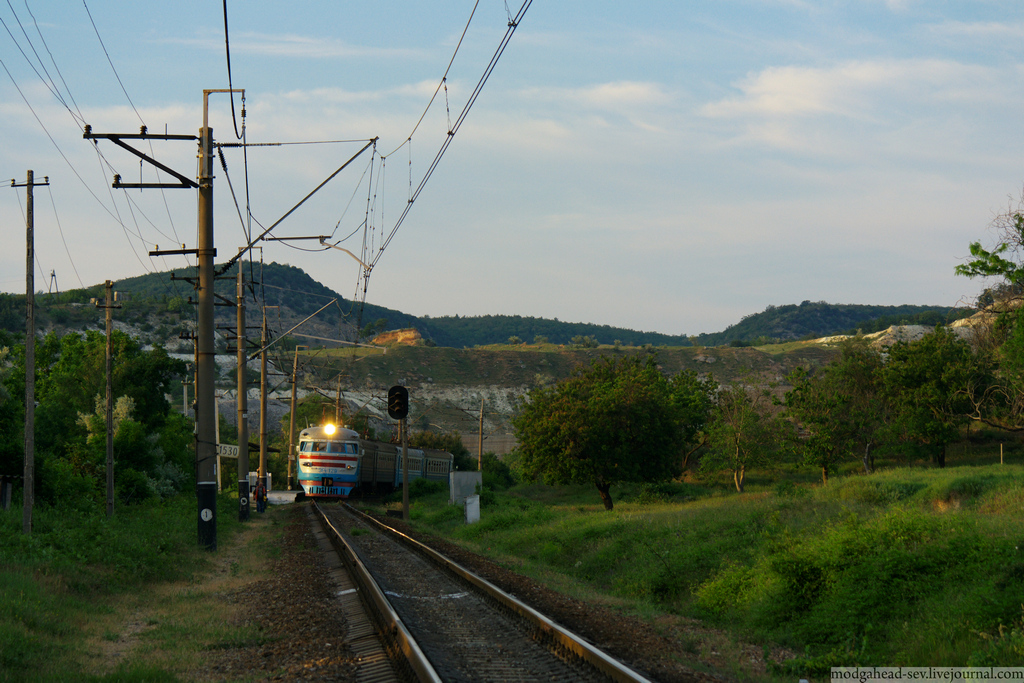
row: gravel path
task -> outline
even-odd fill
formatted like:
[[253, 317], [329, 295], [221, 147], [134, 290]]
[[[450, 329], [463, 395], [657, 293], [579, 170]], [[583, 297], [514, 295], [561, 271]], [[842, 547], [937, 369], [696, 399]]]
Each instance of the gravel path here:
[[[354, 661], [345, 643], [346, 627], [334, 611], [324, 607], [332, 601], [327, 575], [302, 506], [297, 504], [290, 509], [280, 557], [274, 561], [272, 578], [249, 584], [226, 599], [255, 606], [245, 611], [246, 618], [256, 623], [268, 636], [260, 646], [227, 650], [212, 654], [204, 667], [211, 675], [196, 680], [350, 681]], [[707, 673], [708, 669], [729, 671], [738, 663], [747, 676], [765, 674], [761, 647], [733, 644], [724, 636], [697, 623], [679, 618], [664, 618], [656, 626], [607, 607], [570, 598], [444, 540], [419, 534], [395, 518], [380, 520], [429, 545], [528, 604], [654, 680], [664, 683], [725, 682], [734, 677]]]

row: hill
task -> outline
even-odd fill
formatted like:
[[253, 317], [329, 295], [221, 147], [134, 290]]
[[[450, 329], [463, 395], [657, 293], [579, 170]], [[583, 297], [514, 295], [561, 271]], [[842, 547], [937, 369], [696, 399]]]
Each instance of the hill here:
[[[834, 304], [805, 301], [798, 305], [769, 306], [720, 332], [688, 337], [587, 323], [508, 315], [419, 317], [369, 303], [360, 305], [314, 280], [300, 268], [285, 264], [272, 263], [247, 267], [246, 281], [252, 283], [247, 294], [248, 318], [256, 325], [261, 304], [267, 304], [271, 331], [281, 333], [316, 313], [296, 334], [299, 343], [323, 344], [328, 340], [358, 341], [389, 330], [416, 328], [427, 345], [461, 348], [508, 344], [514, 338], [525, 344], [557, 344], [585, 348], [601, 345], [665, 347], [751, 345], [882, 330], [892, 325], [948, 323], [970, 314], [970, 310], [936, 306], [885, 306]], [[189, 302], [194, 296], [189, 279], [195, 277], [192, 269], [147, 274], [115, 282], [114, 287], [124, 308], [114, 316], [119, 322], [132, 324], [148, 334], [146, 340], [176, 347], [178, 334], [191, 330], [195, 312]], [[89, 304], [91, 299], [103, 297], [102, 284], [91, 288], [37, 296], [37, 323], [41, 329], [80, 329], [96, 325], [102, 314]], [[24, 329], [24, 295], [0, 294], [0, 328], [17, 333]], [[234, 301], [237, 265], [228, 269], [215, 283], [216, 294], [225, 302]], [[234, 311], [228, 306], [217, 307], [217, 324], [223, 328], [234, 324]]]
[[718, 333], [702, 334], [692, 338], [697, 344], [704, 346], [719, 346], [728, 344], [757, 345], [781, 341], [818, 338], [842, 334], [870, 333], [883, 330], [894, 325], [926, 325], [947, 324], [970, 315], [974, 312], [964, 308], [910, 305], [894, 306], [877, 306], [804, 301], [798, 305], [769, 306], [762, 312], [745, 316], [737, 323]]
[[684, 335], [670, 335], [653, 332], [646, 332], [589, 323], [574, 323], [562, 322], [557, 319], [499, 315], [469, 317], [452, 316], [440, 317], [422, 317], [421, 322], [428, 336], [438, 345], [458, 348], [507, 343], [510, 338], [516, 337], [526, 343], [542, 340], [555, 344], [572, 344], [574, 338], [589, 338], [598, 344], [613, 344], [617, 341], [622, 344], [640, 346], [648, 344], [659, 346], [690, 346], [690, 340]]

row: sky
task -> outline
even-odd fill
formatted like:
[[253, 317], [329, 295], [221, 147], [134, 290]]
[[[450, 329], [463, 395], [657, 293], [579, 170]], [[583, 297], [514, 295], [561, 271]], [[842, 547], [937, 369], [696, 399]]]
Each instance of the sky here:
[[[875, 305], [971, 303], [986, 283], [953, 275], [972, 241], [993, 244], [992, 219], [1020, 201], [1024, 177], [1024, 52], [1024, 3], [1013, 1], [869, 0], [545, 1], [531, 3], [468, 112], [462, 115], [523, 0], [239, 2], [227, 0], [231, 86], [245, 91], [245, 147], [222, 147], [227, 172], [217, 164], [214, 183], [215, 239], [220, 263], [294, 207], [373, 138], [377, 141], [269, 233], [280, 238], [324, 235], [373, 266], [368, 281], [355, 258], [309, 240], [261, 241], [252, 258], [294, 265], [349, 299], [366, 289], [366, 301], [420, 316], [523, 315], [673, 334], [715, 332], [767, 307], [809, 301]], [[35, 188], [36, 290], [65, 290], [195, 264], [191, 257], [149, 257], [150, 250], [196, 247], [196, 191], [187, 189], [111, 189], [115, 172], [127, 183], [168, 180], [108, 140], [83, 140], [85, 123], [96, 133], [163, 133], [196, 135], [203, 122], [203, 91], [229, 88], [223, 2], [86, 0], [76, 3], [9, 0], [0, 9], [0, 292], [25, 292], [25, 188], [3, 187], [25, 182], [28, 168], [50, 185]], [[211, 93], [207, 112], [216, 143], [236, 143], [243, 124], [241, 95]], [[191, 179], [197, 173], [195, 141], [135, 140], [131, 144]], [[420, 185], [446, 140], [449, 144], [421, 189]]]

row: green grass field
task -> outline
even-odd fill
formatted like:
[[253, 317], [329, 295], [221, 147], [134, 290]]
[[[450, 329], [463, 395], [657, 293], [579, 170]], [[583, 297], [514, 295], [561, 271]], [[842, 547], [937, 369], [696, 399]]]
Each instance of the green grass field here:
[[853, 474], [834, 478], [827, 486], [784, 479], [737, 495], [720, 486], [677, 483], [617, 488], [615, 510], [604, 512], [592, 488], [525, 485], [484, 497], [481, 522], [464, 526], [461, 511], [439, 494], [416, 500], [412, 518], [420, 528], [441, 535], [578, 596], [604, 600], [643, 615], [673, 614], [694, 617], [747, 641], [783, 646], [804, 655], [776, 667], [779, 674], [821, 674], [833, 665], [1019, 665], [1024, 663], [1024, 522], [1024, 466], [999, 464], [945, 468], [896, 468], [866, 476]]
[[[22, 535], [22, 507], [0, 512], [0, 681], [150, 681], [155, 682], [179, 680], [173, 673], [211, 642], [250, 635], [234, 628], [225, 636], [222, 623], [215, 618], [217, 603], [209, 598], [198, 604], [196, 588], [187, 589], [196, 576], [208, 570], [218, 554], [199, 549], [196, 543], [195, 499], [183, 496], [163, 502], [120, 508], [112, 521], [99, 508], [89, 511], [35, 507], [32, 535]], [[115, 648], [124, 639], [123, 626], [142, 612], [151, 613], [158, 608], [160, 617], [138, 626], [143, 632], [141, 645], [114, 672], [100, 673], [108, 664], [98, 656], [96, 642], [104, 642]], [[242, 529], [237, 519], [237, 502], [226, 495], [218, 500], [218, 546], [226, 545]], [[186, 590], [171, 590], [166, 596], [160, 593], [176, 586], [185, 586]]]

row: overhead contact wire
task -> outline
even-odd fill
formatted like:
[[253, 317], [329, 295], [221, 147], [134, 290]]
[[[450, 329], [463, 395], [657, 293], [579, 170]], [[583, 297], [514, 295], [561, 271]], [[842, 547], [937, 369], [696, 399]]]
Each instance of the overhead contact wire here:
[[514, 20], [510, 21], [506, 33], [459, 116], [449, 132], [412, 196], [405, 206], [396, 223], [370, 263], [371, 268], [376, 265], [384, 251], [410, 211], [413, 204], [429, 179], [476, 100], [497, 64], [522, 18], [532, 3], [532, 0], [525, 0]]

